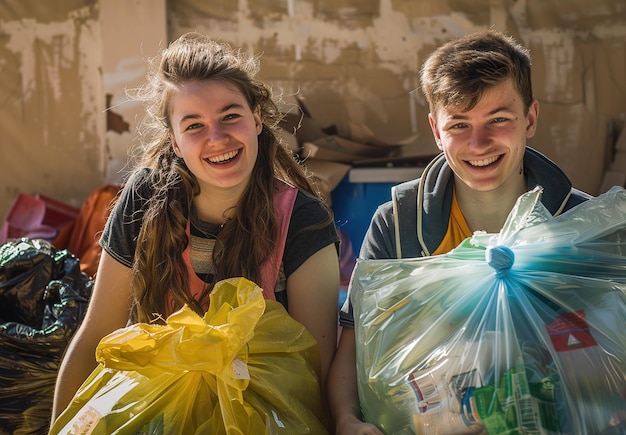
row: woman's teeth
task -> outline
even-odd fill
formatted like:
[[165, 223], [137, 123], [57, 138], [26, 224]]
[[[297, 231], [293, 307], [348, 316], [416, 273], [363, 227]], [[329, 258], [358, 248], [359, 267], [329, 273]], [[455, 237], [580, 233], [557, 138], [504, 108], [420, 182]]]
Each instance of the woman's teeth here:
[[478, 160], [474, 160], [468, 161], [472, 166], [482, 167], [491, 164], [499, 159], [499, 156], [495, 156], [487, 159]]
[[238, 155], [239, 151], [240, 150], [234, 150], [236, 151], [231, 151], [227, 153], [217, 156], [209, 157], [208, 160], [212, 163], [222, 163], [231, 159]]

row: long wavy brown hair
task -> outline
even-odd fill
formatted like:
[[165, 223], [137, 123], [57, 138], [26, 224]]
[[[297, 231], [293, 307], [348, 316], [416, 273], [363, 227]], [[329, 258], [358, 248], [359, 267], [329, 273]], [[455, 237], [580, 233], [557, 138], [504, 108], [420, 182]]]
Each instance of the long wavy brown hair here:
[[[189, 81], [222, 80], [235, 85], [245, 96], [252, 110], [259, 110], [263, 126], [259, 138], [259, 152], [248, 185], [232, 218], [228, 220], [219, 234], [213, 254], [215, 269], [214, 283], [225, 278], [242, 276], [258, 283], [260, 279], [260, 267], [274, 248], [277, 231], [277, 225], [273, 209], [274, 179], [280, 179], [322, 199], [311, 174], [300, 163], [291, 151], [278, 140], [279, 124], [282, 116], [270, 89], [255, 78], [259, 70], [259, 58], [194, 32], [182, 35], [152, 60], [145, 85], [129, 94], [133, 99], [142, 100], [147, 113], [140, 126], [141, 154], [136, 167], [151, 169], [150, 183], [154, 193], [149, 199], [138, 240], [132, 271], [132, 287], [135, 300], [133, 314], [134, 320], [142, 322], [154, 321], [156, 317], [186, 304], [199, 314], [203, 314], [202, 305], [213, 287], [208, 286], [198, 301], [190, 294], [188, 272], [181, 254], [189, 243], [186, 227], [193, 198], [199, 193], [199, 184], [182, 159], [175, 155], [170, 138], [169, 104], [172, 91], [176, 86]], [[168, 306], [168, 293], [174, 304], [173, 308]], [[329, 209], [328, 223], [333, 219]]]

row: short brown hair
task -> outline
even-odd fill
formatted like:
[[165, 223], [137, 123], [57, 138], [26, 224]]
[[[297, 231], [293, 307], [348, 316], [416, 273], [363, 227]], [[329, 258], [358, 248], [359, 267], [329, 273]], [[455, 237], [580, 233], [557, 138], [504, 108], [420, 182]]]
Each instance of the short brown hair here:
[[428, 102], [430, 111], [433, 115], [438, 107], [459, 108], [463, 111], [471, 110], [477, 103], [486, 89], [511, 78], [515, 87], [522, 97], [526, 113], [533, 101], [531, 78], [531, 61], [529, 50], [518, 43], [511, 37], [491, 29], [471, 34], [448, 42], [435, 50], [424, 63], [420, 72], [421, 88]]

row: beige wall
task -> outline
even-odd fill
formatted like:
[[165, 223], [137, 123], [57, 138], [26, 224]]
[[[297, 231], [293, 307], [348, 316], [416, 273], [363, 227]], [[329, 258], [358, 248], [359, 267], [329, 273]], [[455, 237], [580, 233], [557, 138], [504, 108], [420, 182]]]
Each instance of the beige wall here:
[[126, 96], [126, 90], [136, 88], [142, 85], [144, 81], [148, 59], [158, 54], [158, 50], [167, 45], [166, 18], [165, 0], [106, 0], [100, 2], [101, 19], [103, 38], [102, 44], [103, 58], [103, 85], [108, 110], [107, 117], [108, 121], [105, 138], [106, 150], [106, 182], [119, 182], [123, 180], [125, 166], [128, 161], [130, 148], [136, 143], [136, 127], [143, 114], [143, 107], [135, 102], [131, 102]]
[[233, 2], [227, 1], [176, 0], [170, 3], [168, 14], [170, 39], [186, 31], [198, 30], [262, 54], [262, 75], [278, 90], [300, 94], [315, 117], [325, 126], [338, 122], [355, 121], [364, 122], [385, 140], [396, 141], [418, 133], [418, 139], [407, 151], [423, 152], [436, 151], [427, 121], [427, 108], [419, 90], [416, 72], [426, 57], [434, 48], [450, 38], [487, 27], [506, 31], [530, 48], [534, 63], [534, 89], [540, 104], [539, 131], [530, 144], [560, 163], [577, 186], [594, 194], [598, 193], [607, 161], [607, 143], [614, 128], [622, 129], [626, 107], [626, 4], [621, 0], [439, 0], [329, 0], [253, 1]]
[[122, 181], [123, 169], [133, 139], [136, 123], [142, 109], [126, 101], [125, 89], [140, 85], [144, 78], [147, 57], [154, 56], [166, 41], [165, 0], [57, 0], [53, 2], [34, 0], [3, 0], [0, 5], [0, 130], [4, 139], [0, 143], [1, 164], [0, 175], [0, 216], [4, 217], [18, 192], [41, 193], [79, 207], [93, 189], [105, 183]]
[[100, 183], [105, 169], [103, 154], [104, 119], [101, 115], [104, 105], [101, 70], [101, 36], [97, 2], [92, 0], [47, 2], [31, 0], [5, 0], [0, 3], [0, 153], [0, 211], [3, 217], [18, 192], [47, 194], [77, 205], [81, 204], [90, 188]]
[[[626, 6], [622, 0], [358, 0], [220, 0], [54, 0], [3, 0], [0, 4], [0, 141], [2, 168], [0, 172], [0, 216], [4, 216], [17, 192], [43, 193], [79, 206], [91, 190], [108, 181], [120, 181], [141, 108], [126, 101], [123, 89], [140, 85], [145, 71], [145, 58], [154, 55], [160, 46], [186, 31], [198, 30], [262, 55], [262, 77], [287, 96], [298, 94], [323, 126], [355, 120], [366, 124], [382, 139], [395, 141], [417, 134], [418, 138], [406, 151], [435, 151], [426, 120], [427, 110], [417, 87], [416, 71], [429, 52], [448, 38], [489, 26], [509, 32], [530, 47], [535, 66], [534, 85], [540, 104], [540, 128], [532, 144], [562, 165], [578, 187], [597, 194], [606, 165], [611, 134], [624, 127], [626, 108]], [[106, 113], [107, 95], [111, 109]]]

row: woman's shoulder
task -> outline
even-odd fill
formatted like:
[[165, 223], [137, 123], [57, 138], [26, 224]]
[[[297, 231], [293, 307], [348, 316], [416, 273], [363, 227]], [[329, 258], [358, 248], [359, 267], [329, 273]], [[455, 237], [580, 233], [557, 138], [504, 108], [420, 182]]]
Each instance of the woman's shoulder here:
[[293, 205], [290, 222], [290, 233], [296, 233], [301, 229], [310, 228], [315, 228], [320, 229], [334, 226], [331, 209], [319, 198], [307, 191], [298, 189], [295, 201]]
[[149, 200], [153, 196], [154, 190], [152, 187], [151, 178], [152, 170], [148, 168], [142, 168], [132, 172], [125, 180], [121, 191], [115, 202], [116, 205], [115, 210], [123, 215], [127, 215], [142, 211], [146, 206]]
[[294, 188], [297, 189], [297, 194], [296, 201], [305, 203], [306, 202], [311, 202], [320, 203], [323, 201], [311, 193], [307, 191], [300, 188]]
[[142, 188], [145, 186], [149, 186], [154, 172], [151, 168], [142, 167], [134, 170], [129, 174], [124, 184], [127, 186], [130, 186], [134, 188]]
[[298, 190], [294, 205], [294, 212], [307, 213], [315, 213], [316, 216], [323, 215], [328, 215], [329, 210], [321, 199], [312, 194], [311, 193], [301, 189]]
[[129, 174], [123, 185], [123, 192], [132, 199], [139, 199], [139, 197], [149, 198], [153, 192], [153, 185], [152, 181], [154, 170], [144, 167], [135, 170]]

